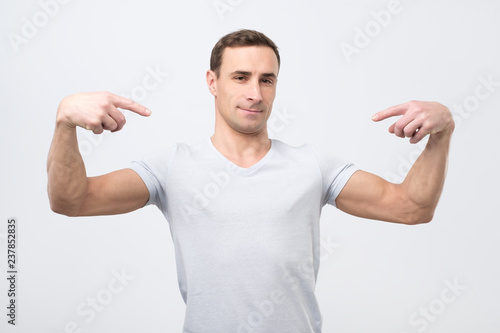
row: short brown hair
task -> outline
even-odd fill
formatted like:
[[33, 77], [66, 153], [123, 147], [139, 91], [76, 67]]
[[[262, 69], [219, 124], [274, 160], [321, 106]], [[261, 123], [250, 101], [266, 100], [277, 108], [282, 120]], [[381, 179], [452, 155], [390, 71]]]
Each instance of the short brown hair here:
[[278, 66], [280, 66], [280, 57], [278, 48], [272, 40], [262, 33], [254, 30], [242, 29], [224, 36], [218, 41], [212, 50], [210, 61], [210, 69], [216, 73], [217, 77], [219, 77], [223, 53], [226, 47], [262, 46], [266, 46], [271, 48], [275, 52], [278, 62]]

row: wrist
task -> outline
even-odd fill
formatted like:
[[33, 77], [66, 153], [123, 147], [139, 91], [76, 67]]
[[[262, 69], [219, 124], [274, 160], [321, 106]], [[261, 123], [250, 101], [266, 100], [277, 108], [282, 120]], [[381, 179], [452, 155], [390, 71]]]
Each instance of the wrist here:
[[455, 124], [453, 120], [451, 120], [444, 129], [438, 132], [434, 133], [432, 133], [429, 137], [430, 140], [439, 142], [442, 141], [449, 141], [451, 138], [455, 128]]
[[66, 98], [64, 98], [60, 103], [57, 110], [56, 119], [56, 127], [59, 128], [70, 129], [75, 129], [76, 127], [69, 119], [67, 115], [66, 116], [68, 107], [65, 102]]

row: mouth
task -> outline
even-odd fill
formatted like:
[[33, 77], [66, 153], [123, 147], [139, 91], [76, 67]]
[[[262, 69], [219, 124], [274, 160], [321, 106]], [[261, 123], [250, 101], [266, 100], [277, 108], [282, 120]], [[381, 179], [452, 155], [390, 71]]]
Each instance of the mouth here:
[[253, 114], [262, 112], [262, 110], [250, 109], [248, 109], [239, 107], [237, 107], [241, 110], [245, 112], [252, 113], [253, 113]]

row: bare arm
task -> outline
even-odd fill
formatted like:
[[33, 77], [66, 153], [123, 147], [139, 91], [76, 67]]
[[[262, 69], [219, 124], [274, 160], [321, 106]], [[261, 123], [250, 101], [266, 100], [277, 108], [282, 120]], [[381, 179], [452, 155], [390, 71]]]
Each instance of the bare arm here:
[[48, 194], [52, 211], [69, 216], [101, 215], [118, 214], [128, 212], [144, 206], [149, 197], [149, 193], [141, 178], [133, 171], [129, 169], [121, 170], [97, 177], [87, 177], [84, 163], [78, 148], [76, 128], [78, 126], [91, 130], [96, 134], [100, 134], [105, 130], [116, 131], [121, 130], [125, 123], [125, 117], [117, 108], [123, 108], [145, 116], [149, 115], [150, 111], [145, 107], [125, 98], [106, 92], [84, 93], [72, 95], [63, 99], [58, 108], [54, 136], [49, 153], [47, 165], [48, 179]]
[[438, 103], [414, 101], [392, 107], [374, 115], [373, 120], [378, 121], [394, 116], [403, 115], [400, 119], [389, 128], [390, 132], [402, 138], [409, 137], [411, 143], [417, 143], [429, 134], [429, 139], [425, 149], [414, 164], [402, 184], [393, 184], [375, 175], [362, 171], [355, 172], [338, 197], [336, 203], [338, 208], [350, 214], [366, 218], [408, 224], [415, 224], [429, 222], [432, 218], [440, 197], [444, 184], [447, 167], [449, 148], [454, 125], [450, 111], [444, 106]]

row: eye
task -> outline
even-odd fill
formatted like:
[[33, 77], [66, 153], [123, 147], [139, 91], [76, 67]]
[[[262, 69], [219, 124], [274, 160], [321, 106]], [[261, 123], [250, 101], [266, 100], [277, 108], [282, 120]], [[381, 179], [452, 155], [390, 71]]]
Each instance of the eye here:
[[262, 82], [268, 85], [272, 85], [274, 82], [273, 80], [269, 79], [262, 79]]
[[246, 77], [244, 76], [236, 76], [234, 79], [238, 81], [242, 81], [246, 79]]

